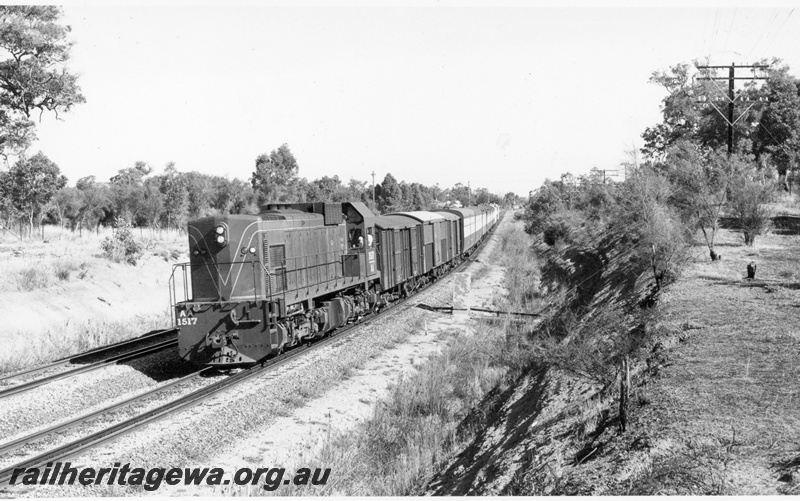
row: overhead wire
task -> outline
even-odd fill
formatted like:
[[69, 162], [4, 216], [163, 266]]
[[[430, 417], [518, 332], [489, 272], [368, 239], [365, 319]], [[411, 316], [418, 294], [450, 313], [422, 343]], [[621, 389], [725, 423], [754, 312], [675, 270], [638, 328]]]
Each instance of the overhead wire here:
[[770, 136], [775, 144], [779, 146], [781, 146], [779, 142], [767, 127], [759, 120], [758, 123]]
[[769, 43], [764, 50], [765, 54], [771, 48], [778, 36], [784, 28], [795, 9], [796, 8], [792, 8], [790, 12], [787, 15], [780, 27], [776, 32]]
[[714, 23], [712, 31], [712, 36], [710, 45], [709, 52], [712, 52], [714, 45], [713, 43], [716, 38], [718, 27], [719, 8], [716, 8], [715, 11], [714, 19]]
[[735, 8], [733, 14], [727, 33], [725, 41], [723, 48], [723, 51], [727, 49], [727, 47], [730, 36], [738, 10], [738, 8]]
[[[796, 8], [792, 8], [788, 13], [782, 23], [778, 29], [769, 41], [769, 44], [765, 47], [764, 52], [768, 51], [779, 35], [788, 22], [795, 9]], [[766, 131], [776, 146], [780, 146], [780, 143], [768, 127], [759, 119], [758, 125]], [[777, 19], [777, 9], [775, 18]]]
[[779, 12], [779, 8], [774, 8], [772, 14], [765, 25], [760, 34], [756, 42], [747, 55], [745, 59], [749, 59], [752, 54], [760, 43], [763, 37], [767, 32], [770, 26], [777, 17]]

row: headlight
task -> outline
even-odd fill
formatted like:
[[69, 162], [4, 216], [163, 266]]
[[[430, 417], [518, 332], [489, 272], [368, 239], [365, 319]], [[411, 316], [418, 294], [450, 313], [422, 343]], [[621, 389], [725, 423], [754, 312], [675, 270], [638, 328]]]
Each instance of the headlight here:
[[225, 244], [226, 240], [224, 236], [222, 235], [218, 235], [216, 239], [217, 243], [221, 245]]
[[217, 235], [223, 235], [225, 231], [225, 230], [224, 226], [220, 225], [221, 226], [217, 226], [215, 231]]
[[250, 247], [249, 251], [251, 254], [255, 254], [256, 252], [256, 248], [254, 247]]

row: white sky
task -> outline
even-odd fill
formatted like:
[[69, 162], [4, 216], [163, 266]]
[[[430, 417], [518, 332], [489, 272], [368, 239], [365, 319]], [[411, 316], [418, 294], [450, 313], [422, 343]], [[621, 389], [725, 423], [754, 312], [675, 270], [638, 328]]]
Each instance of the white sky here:
[[594, 166], [614, 170], [625, 157], [625, 150], [642, 146], [641, 132], [660, 120], [660, 103], [666, 91], [647, 81], [654, 70], [709, 56], [711, 64], [749, 64], [763, 57], [780, 57], [800, 77], [800, 14], [791, 2], [766, 4], [751, 2], [707, 4], [627, 3], [649, 7], [519, 2], [498, 7], [493, 4], [420, 2], [380, 4], [330, 2], [297, 7], [286, 3], [223, 6], [208, 4], [111, 6], [66, 4], [64, 22], [71, 25], [75, 45], [69, 69], [80, 74], [79, 82], [87, 100], [57, 121], [45, 115], [38, 127], [39, 140], [29, 151], [41, 150], [60, 166], [71, 182], [91, 173], [104, 182], [119, 170], [143, 159], [160, 172], [168, 161], [175, 161], [179, 171], [198, 171], [249, 179], [256, 156], [288, 143], [300, 166], [300, 175], [310, 180], [326, 175], [369, 181], [373, 169], [379, 183], [388, 171], [400, 180], [449, 187], [458, 182], [502, 194], [510, 190], [522, 195], [566, 171], [581, 175]]

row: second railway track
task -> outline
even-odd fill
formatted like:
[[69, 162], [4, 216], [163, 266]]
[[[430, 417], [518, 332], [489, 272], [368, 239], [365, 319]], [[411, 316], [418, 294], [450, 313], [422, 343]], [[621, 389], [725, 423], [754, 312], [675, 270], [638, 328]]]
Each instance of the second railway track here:
[[[115, 364], [146, 356], [173, 347], [177, 345], [177, 330], [173, 328], [156, 332], [129, 340], [102, 347], [71, 357], [52, 362], [41, 366], [0, 377], [0, 383], [11, 383], [10, 386], [0, 387], [0, 398], [6, 397], [32, 389], [51, 382], [91, 371]], [[75, 364], [80, 364], [64, 371], [31, 379], [26, 378]], [[81, 364], [82, 360], [97, 357], [102, 357], [90, 363]], [[139, 345], [155, 340], [157, 342], [143, 347]], [[16, 384], [12, 384], [16, 380], [24, 380]]]

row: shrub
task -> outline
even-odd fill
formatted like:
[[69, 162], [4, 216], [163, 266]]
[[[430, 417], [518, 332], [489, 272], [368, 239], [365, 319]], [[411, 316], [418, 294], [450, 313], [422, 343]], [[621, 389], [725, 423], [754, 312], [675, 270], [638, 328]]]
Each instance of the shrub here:
[[114, 222], [114, 234], [110, 237], [106, 237], [101, 244], [101, 247], [108, 258], [116, 262], [125, 262], [134, 266], [143, 254], [143, 247], [140, 243], [136, 241], [132, 234], [129, 223], [123, 217], [117, 217]]
[[752, 246], [757, 236], [764, 234], [770, 229], [771, 223], [772, 211], [766, 204], [772, 201], [775, 188], [770, 184], [763, 185], [752, 181], [746, 181], [737, 186], [732, 192], [730, 207], [732, 214], [743, 234], [745, 245]]
[[558, 243], [571, 244], [576, 243], [586, 236], [587, 231], [586, 220], [584, 214], [578, 211], [570, 210], [561, 210], [548, 217], [543, 226], [543, 241], [548, 245], [553, 246]]
[[32, 291], [38, 289], [45, 288], [50, 285], [50, 278], [46, 268], [40, 265], [34, 266], [20, 270], [18, 278], [18, 285], [21, 290], [28, 291]]
[[[54, 273], [57, 278], [62, 281], [67, 281], [70, 279], [72, 271], [83, 270], [87, 267], [87, 263], [81, 263], [79, 264], [74, 261], [66, 259], [61, 259], [53, 262]], [[83, 278], [85, 272], [83, 275], [78, 278]]]
[[535, 234], [543, 231], [551, 215], [567, 207], [563, 199], [565, 197], [563, 184], [558, 182], [546, 182], [531, 198], [526, 206], [523, 218], [525, 221], [525, 231], [530, 234]]

